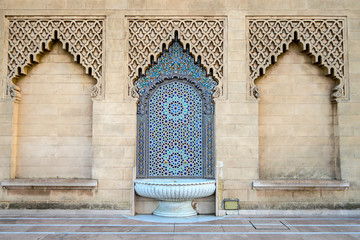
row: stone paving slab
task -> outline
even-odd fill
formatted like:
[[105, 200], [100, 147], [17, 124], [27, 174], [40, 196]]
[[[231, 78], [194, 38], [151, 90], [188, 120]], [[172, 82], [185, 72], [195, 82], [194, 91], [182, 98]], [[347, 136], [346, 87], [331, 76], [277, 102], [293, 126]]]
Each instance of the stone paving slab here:
[[351, 214], [347, 216], [343, 214], [330, 216], [289, 216], [285, 214], [281, 216], [246, 216], [240, 215], [220, 217], [210, 216], [198, 216], [191, 218], [176, 219], [168, 218], [161, 218], [149, 215], [127, 216], [108, 212], [104, 214], [96, 214], [89, 212], [80, 212], [64, 211], [60, 214], [49, 211], [35, 213], [27, 210], [18, 212], [0, 211], [0, 240], [67, 240], [84, 239], [88, 240], [99, 239], [103, 240], [120, 239], [143, 239], [150, 240], [155, 239], [159, 240], [166, 239], [180, 240], [195, 239], [203, 239], [210, 240], [219, 239], [223, 240], [232, 239], [246, 239], [259, 240], [263, 239], [316, 240], [360, 240], [360, 215]]

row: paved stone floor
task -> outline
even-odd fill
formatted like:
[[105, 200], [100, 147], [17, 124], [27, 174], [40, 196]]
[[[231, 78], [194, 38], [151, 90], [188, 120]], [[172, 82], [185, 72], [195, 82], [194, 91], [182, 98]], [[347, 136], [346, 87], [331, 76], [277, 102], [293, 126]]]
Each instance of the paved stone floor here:
[[13, 212], [8, 210], [0, 212], [0, 240], [67, 240], [84, 239], [88, 240], [99, 239], [103, 240], [114, 239], [137, 239], [156, 240], [169, 239], [173, 240], [202, 239], [210, 240], [217, 239], [225, 240], [230, 239], [248, 239], [255, 240], [266, 239], [277, 240], [282, 239], [299, 240], [303, 239], [316, 240], [324, 239], [329, 240], [349, 240], [360, 239], [360, 215], [318, 216], [314, 215], [306, 217], [294, 216], [253, 216], [235, 215], [222, 217], [204, 216], [182, 219], [163, 218], [146, 215], [130, 217], [124, 215], [108, 212], [104, 214], [98, 213], [94, 214], [90, 211], [31, 212], [26, 210]]

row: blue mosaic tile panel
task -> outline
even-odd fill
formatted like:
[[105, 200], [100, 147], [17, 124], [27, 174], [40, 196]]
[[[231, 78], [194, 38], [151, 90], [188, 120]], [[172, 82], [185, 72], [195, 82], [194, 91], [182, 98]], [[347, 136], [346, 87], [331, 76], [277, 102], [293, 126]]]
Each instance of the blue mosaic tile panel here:
[[138, 124], [137, 129], [138, 133], [137, 152], [137, 160], [138, 176], [146, 176], [146, 164], [145, 155], [146, 157], [145, 150], [145, 140], [146, 142], [145, 135], [145, 128], [146, 116], [142, 115], [138, 115]]
[[217, 85], [216, 81], [211, 77], [207, 75], [205, 70], [200, 66], [196, 65], [193, 57], [189, 54], [185, 52], [181, 44], [177, 40], [169, 46], [169, 50], [164, 52], [158, 59], [158, 62], [148, 69], [146, 71], [145, 76], [140, 77], [135, 83], [135, 87], [136, 86], [140, 95], [142, 95], [146, 88], [152, 82], [159, 77], [177, 74], [184, 76], [189, 76], [195, 79], [201, 83], [206, 91], [211, 95], [215, 86]]
[[206, 117], [205, 115], [206, 129], [206, 147], [207, 145], [206, 154], [206, 173], [204, 173], [208, 176], [214, 176], [213, 167], [214, 157], [213, 140], [214, 142], [213, 127], [213, 115], [207, 115]]
[[164, 177], [169, 176], [183, 176], [201, 177], [203, 173], [202, 159], [203, 153], [202, 133], [203, 129], [202, 122], [203, 111], [202, 100], [193, 87], [187, 84], [177, 81], [173, 81], [159, 86], [149, 101], [149, 169], [148, 176], [153, 177], [160, 176]]

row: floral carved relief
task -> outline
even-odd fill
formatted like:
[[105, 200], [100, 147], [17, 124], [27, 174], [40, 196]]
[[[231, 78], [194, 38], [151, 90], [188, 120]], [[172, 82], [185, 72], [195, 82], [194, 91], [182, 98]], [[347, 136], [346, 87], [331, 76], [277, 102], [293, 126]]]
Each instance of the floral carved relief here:
[[145, 71], [160, 54], [163, 53], [163, 44], [167, 50], [174, 39], [176, 31], [180, 41], [183, 45], [184, 50], [188, 47], [190, 52], [199, 63], [199, 58], [201, 63], [208, 75], [212, 75], [218, 83], [214, 90], [213, 97], [218, 97], [223, 94], [224, 62], [224, 48], [225, 26], [225, 18], [215, 17], [191, 18], [170, 18], [172, 19], [145, 17], [128, 18], [129, 31], [128, 42], [128, 94], [138, 98], [138, 89], [134, 86], [134, 82], [140, 77], [138, 73], [145, 74]]
[[337, 80], [337, 84], [333, 89], [331, 96], [332, 100], [337, 101], [347, 100], [349, 97], [349, 86], [346, 67], [346, 47], [345, 43], [346, 39], [346, 27], [345, 18], [337, 17], [306, 17], [302, 18], [292, 17], [250, 17], [247, 19], [248, 27], [248, 54], [249, 68], [248, 91], [248, 96], [253, 99], [258, 99], [260, 95], [258, 88], [255, 84], [255, 80], [266, 72], [266, 68], [277, 61], [278, 56], [288, 49], [290, 44], [295, 41], [301, 43], [302, 49], [315, 58], [314, 63], [326, 68], [327, 74]]
[[9, 96], [16, 100], [20, 100], [21, 98], [19, 87], [15, 85], [14, 80], [18, 79], [21, 75], [26, 75], [28, 69], [34, 62], [38, 62], [40, 56], [44, 51], [49, 50], [52, 42], [58, 40], [62, 43], [63, 47], [74, 56], [74, 60], [83, 66], [88, 74], [95, 78], [98, 82], [93, 86], [92, 95], [95, 98], [100, 98], [104, 93], [103, 79], [104, 25], [104, 19], [100, 17], [92, 18], [70, 18], [66, 17], [62, 18], [24, 17], [10, 17], [9, 19], [7, 45], [8, 43], [7, 58], [6, 92], [4, 96]]

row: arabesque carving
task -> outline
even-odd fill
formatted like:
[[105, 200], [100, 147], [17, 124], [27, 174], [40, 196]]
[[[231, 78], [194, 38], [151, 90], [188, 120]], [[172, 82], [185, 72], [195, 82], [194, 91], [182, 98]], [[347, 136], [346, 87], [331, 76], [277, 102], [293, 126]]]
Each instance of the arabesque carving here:
[[303, 50], [314, 57], [314, 62], [327, 69], [327, 74], [336, 79], [338, 83], [334, 88], [331, 96], [334, 101], [348, 100], [349, 96], [349, 85], [347, 76], [345, 63], [346, 59], [345, 43], [346, 29], [345, 18], [337, 17], [306, 17], [302, 18], [290, 17], [248, 17], [248, 42], [249, 72], [248, 95], [252, 98], [258, 99], [260, 95], [257, 87], [254, 82], [258, 77], [265, 73], [266, 68], [277, 61], [277, 57], [289, 48], [290, 43], [297, 40], [302, 46]]
[[215, 88], [214, 97], [220, 97], [223, 91], [222, 86], [224, 74], [224, 54], [225, 18], [215, 17], [191, 18], [174, 18], [168, 19], [162, 18], [141, 17], [137, 18], [128, 18], [129, 27], [128, 50], [128, 62], [129, 72], [128, 76], [129, 86], [129, 93], [134, 97], [139, 97], [134, 83], [139, 76], [139, 71], [141, 68], [141, 74], [145, 74], [145, 70], [152, 64], [152, 59], [156, 61], [158, 56], [163, 52], [163, 45], [169, 47], [175, 36], [175, 30], [178, 34], [178, 38], [183, 45], [184, 49], [188, 46], [189, 50], [196, 60], [201, 59], [201, 64], [206, 70], [208, 75], [212, 75], [218, 84]]
[[7, 83], [6, 92], [6, 96], [10, 96], [16, 100], [21, 100], [20, 88], [13, 83], [21, 75], [27, 73], [27, 68], [35, 62], [39, 61], [40, 54], [44, 53], [45, 50], [50, 50], [50, 45], [54, 40], [58, 40], [62, 43], [63, 47], [74, 56], [74, 61], [78, 62], [86, 69], [86, 73], [94, 77], [97, 81], [93, 88], [92, 97], [97, 98], [103, 95], [103, 53], [104, 49], [103, 45], [104, 41], [104, 19], [100, 17], [78, 18], [70, 18], [66, 17], [62, 18], [34, 17], [9, 17], [8, 38]]

